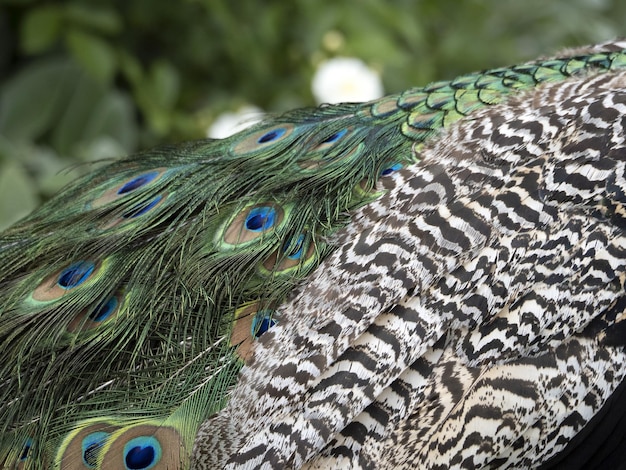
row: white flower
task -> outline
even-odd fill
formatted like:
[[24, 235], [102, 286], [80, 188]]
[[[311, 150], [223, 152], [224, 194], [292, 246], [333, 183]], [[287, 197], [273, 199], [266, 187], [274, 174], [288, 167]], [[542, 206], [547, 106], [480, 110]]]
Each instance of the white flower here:
[[236, 112], [229, 112], [223, 113], [216, 118], [207, 130], [207, 137], [219, 139], [227, 137], [260, 121], [263, 117], [263, 112], [260, 108], [249, 105], [240, 107]]
[[334, 58], [322, 63], [317, 70], [312, 81], [312, 92], [318, 103], [359, 102], [372, 100], [383, 96], [384, 92], [381, 80], [377, 72], [371, 69], [359, 59], [353, 58]]

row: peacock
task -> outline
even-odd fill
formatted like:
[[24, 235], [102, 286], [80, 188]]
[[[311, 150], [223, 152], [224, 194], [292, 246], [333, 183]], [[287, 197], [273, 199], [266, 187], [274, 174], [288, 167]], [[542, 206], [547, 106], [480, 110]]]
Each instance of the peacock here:
[[626, 349], [626, 41], [617, 40], [526, 63], [461, 76], [364, 103], [349, 103], [296, 110], [268, 118], [226, 139], [195, 141], [148, 150], [95, 169], [0, 235], [0, 462], [6, 469], [386, 469], [616, 467], [624, 460]]

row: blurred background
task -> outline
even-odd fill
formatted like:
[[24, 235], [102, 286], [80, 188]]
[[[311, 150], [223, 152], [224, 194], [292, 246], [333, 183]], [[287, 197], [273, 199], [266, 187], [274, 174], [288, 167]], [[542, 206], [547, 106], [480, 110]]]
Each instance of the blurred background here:
[[566, 47], [598, 42], [625, 34], [626, 4], [623, 0], [275, 0], [166, 0], [0, 0], [0, 229], [19, 219], [90, 166], [82, 163], [118, 157], [166, 142], [228, 135], [240, 121], [251, 122], [264, 112], [277, 112], [324, 102], [365, 100], [462, 73], [533, 59]]

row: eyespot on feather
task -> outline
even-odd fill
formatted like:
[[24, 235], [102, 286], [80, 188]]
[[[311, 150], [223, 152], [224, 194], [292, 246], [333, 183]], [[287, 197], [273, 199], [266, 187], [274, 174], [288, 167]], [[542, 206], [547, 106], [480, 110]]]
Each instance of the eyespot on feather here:
[[247, 207], [232, 219], [223, 233], [223, 239], [227, 244], [234, 245], [238, 245], [249, 242], [258, 238], [281, 225], [284, 219], [285, 212], [281, 207], [274, 203], [267, 202]]
[[346, 128], [332, 134], [321, 142], [310, 151], [315, 152], [322, 152], [327, 150], [335, 145], [343, 139], [352, 129], [350, 128]]
[[123, 185], [120, 189], [116, 190], [118, 195], [126, 194], [134, 191], [137, 189], [146, 185], [152, 181], [158, 176], [158, 172], [154, 171], [152, 172], [145, 173], [133, 178], [125, 183]]
[[139, 424], [128, 426], [113, 433], [102, 451], [101, 469], [141, 470], [175, 470], [187, 468], [189, 450], [187, 450], [178, 431], [174, 428], [169, 426], [160, 426], [149, 424]]
[[126, 219], [130, 219], [139, 217], [145, 214], [150, 211], [163, 201], [164, 197], [161, 195], [157, 195], [149, 201], [137, 204], [126, 211], [122, 214], [122, 218]]
[[262, 266], [267, 272], [264, 274], [275, 273], [283, 273], [297, 267], [305, 264], [312, 260], [315, 250], [314, 243], [304, 234], [300, 234], [296, 237], [291, 237], [280, 249], [275, 251], [263, 262]]
[[281, 127], [270, 130], [257, 139], [257, 143], [263, 144], [279, 140], [286, 132], [285, 128]]
[[121, 215], [113, 218], [100, 226], [100, 230], [104, 230], [125, 225], [153, 211], [164, 203], [168, 197], [168, 193], [159, 194], [147, 200], [134, 204], [129, 208], [124, 211]]
[[28, 467], [30, 467], [31, 460], [33, 457], [33, 448], [34, 444], [33, 440], [28, 438], [17, 454], [10, 454], [6, 460], [0, 460], [0, 465], [5, 465], [1, 468], [5, 468], [5, 466], [10, 465], [6, 468], [11, 468], [17, 470], [24, 470]]
[[124, 446], [124, 462], [127, 469], [132, 470], [147, 470], [154, 467], [161, 459], [162, 455], [162, 449], [158, 440], [152, 436], [141, 436], [133, 439]]
[[276, 213], [275, 209], [270, 206], [260, 206], [252, 209], [247, 215], [244, 223], [245, 229], [254, 232], [258, 232], [265, 231], [273, 226], [275, 221]]
[[251, 328], [251, 333], [254, 338], [257, 339], [263, 334], [278, 323], [273, 317], [274, 310], [262, 309], [254, 316]]
[[233, 144], [231, 148], [232, 152], [236, 154], [246, 154], [272, 146], [284, 141], [291, 136], [295, 128], [294, 124], [285, 123], [275, 125], [275, 126], [259, 130], [247, 135], [241, 140]]
[[33, 444], [31, 439], [28, 439], [26, 443], [24, 444], [20, 457], [19, 461], [25, 461], [27, 460]]
[[56, 300], [76, 289], [90, 285], [100, 271], [104, 263], [90, 260], [79, 260], [51, 274], [45, 278], [40, 283], [34, 290], [31, 295], [33, 300], [44, 302]]
[[57, 465], [62, 470], [85, 470], [97, 468], [97, 464], [103, 448], [112, 434], [120, 428], [109, 421], [96, 419], [92, 419], [80, 424], [71, 432], [66, 436], [59, 448], [57, 455]]
[[90, 261], [80, 261], [73, 264], [63, 270], [60, 274], [57, 280], [57, 285], [63, 289], [69, 290], [79, 286], [89, 278], [95, 269], [94, 263]]
[[383, 177], [391, 175], [391, 174], [396, 172], [403, 168], [403, 165], [400, 163], [396, 163], [389, 165], [381, 170], [380, 172], [380, 176]]
[[344, 154], [340, 153], [330, 157], [327, 155], [321, 154], [317, 151], [306, 154], [304, 159], [298, 162], [298, 166], [304, 170], [316, 170], [324, 166], [339, 162], [343, 163], [347, 162], [362, 151], [364, 143], [359, 143], [361, 144], [355, 145]]
[[86, 436], [81, 443], [82, 459], [86, 467], [91, 468], [95, 468], [97, 464], [100, 451], [111, 433], [101, 431], [97, 431]]
[[139, 174], [126, 179], [122, 182], [117, 184], [113, 187], [105, 191], [97, 198], [91, 202], [90, 207], [93, 208], [97, 208], [105, 205], [120, 198], [125, 197], [141, 189], [149, 187], [158, 181], [168, 171], [167, 168], [156, 168], [156, 169], [139, 173]]
[[242, 305], [235, 311], [233, 325], [230, 340], [230, 346], [237, 346], [236, 353], [242, 360], [247, 361], [251, 355], [251, 350], [255, 340], [277, 322], [275, 318], [275, 311], [271, 309], [263, 307], [260, 301], [254, 301]]
[[115, 317], [119, 312], [123, 304], [124, 294], [120, 292], [108, 298], [101, 302], [92, 309], [88, 308], [82, 311], [68, 324], [67, 329], [70, 333], [91, 330], [99, 327], [109, 320]]

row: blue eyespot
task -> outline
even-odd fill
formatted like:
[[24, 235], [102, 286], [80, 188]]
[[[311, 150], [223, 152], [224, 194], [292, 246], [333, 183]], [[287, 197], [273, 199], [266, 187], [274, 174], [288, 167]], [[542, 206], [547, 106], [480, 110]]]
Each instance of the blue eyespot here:
[[290, 239], [286, 244], [283, 249], [284, 253], [286, 254], [289, 259], [296, 260], [300, 259], [303, 253], [304, 243], [305, 238], [304, 234], [300, 234], [295, 242]]
[[381, 176], [386, 176], [401, 169], [404, 166], [400, 163], [396, 163], [386, 168], [381, 171]]
[[118, 195], [126, 194], [146, 185], [152, 181], [158, 176], [159, 172], [155, 171], [145, 173], [134, 178], [125, 183], [117, 192]]
[[89, 320], [96, 322], [101, 322], [107, 319], [116, 309], [119, 303], [117, 297], [114, 296], [106, 301], [101, 303], [89, 316]]
[[278, 322], [271, 318], [273, 311], [269, 310], [260, 310], [255, 316], [252, 323], [251, 330], [253, 337], [258, 338], [272, 327]]
[[161, 446], [158, 440], [152, 436], [142, 436], [130, 440], [124, 447], [124, 461], [127, 470], [147, 470], [154, 467], [160, 461], [162, 454]]
[[81, 261], [73, 264], [60, 273], [57, 283], [62, 289], [71, 289], [78, 286], [87, 280], [93, 272], [95, 268], [95, 264], [93, 262], [85, 261]]
[[24, 445], [22, 449], [22, 452], [20, 456], [20, 461], [24, 461], [28, 459], [28, 455], [32, 447], [32, 443], [31, 439], [28, 439]]
[[326, 144], [333, 143], [337, 141], [343, 137], [347, 132], [347, 128], [337, 132], [333, 134], [327, 138], [323, 141], [322, 140], [322, 144]]
[[122, 214], [122, 217], [127, 219], [131, 218], [135, 218], [140, 216], [146, 213], [156, 206], [162, 199], [162, 195], [158, 195], [147, 203], [138, 204]]
[[270, 131], [269, 131], [258, 138], [257, 142], [260, 144], [268, 143], [276, 140], [283, 136], [286, 132], [286, 128], [277, 128]]
[[255, 232], [265, 231], [274, 225], [276, 217], [276, 209], [269, 206], [260, 206], [252, 209], [246, 217], [245, 224], [246, 229]]
[[81, 446], [83, 463], [89, 468], [96, 468], [100, 451], [108, 438], [110, 434], [106, 432], [99, 431], [88, 434], [82, 441]]

